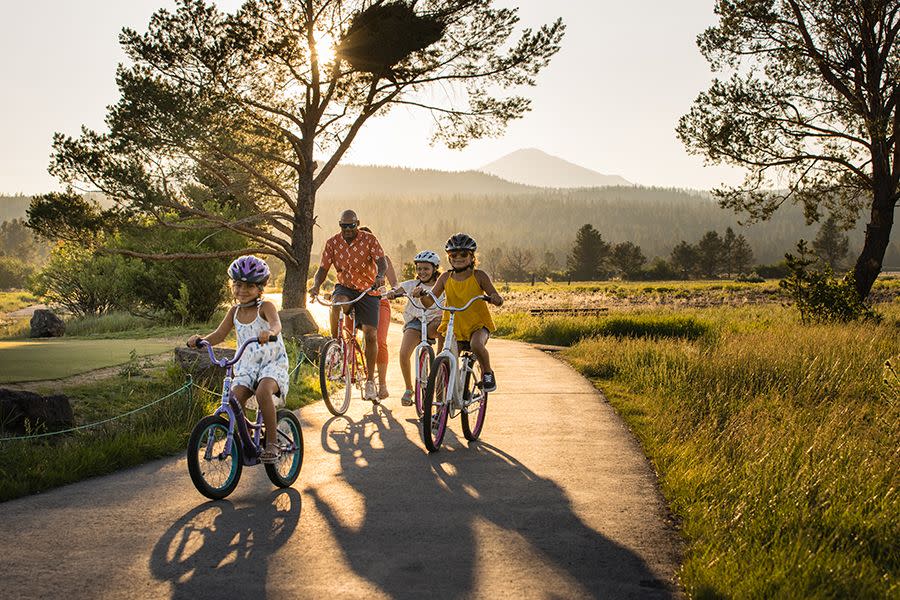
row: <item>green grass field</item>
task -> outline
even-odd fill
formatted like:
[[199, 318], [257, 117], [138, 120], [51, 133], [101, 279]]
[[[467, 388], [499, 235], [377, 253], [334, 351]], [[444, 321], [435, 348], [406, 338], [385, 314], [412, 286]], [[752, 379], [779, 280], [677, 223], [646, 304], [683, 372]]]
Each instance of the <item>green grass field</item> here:
[[162, 339], [78, 339], [56, 338], [54, 339], [0, 341], [0, 383], [62, 378], [92, 370], [124, 363], [128, 361], [133, 349], [140, 357], [172, 350], [175, 341]]
[[15, 311], [30, 306], [39, 302], [39, 299], [27, 292], [14, 291], [12, 292], [0, 292], [0, 313], [5, 313]]
[[[900, 396], [884, 361], [900, 355], [900, 303], [877, 307], [885, 317], [882, 324], [800, 325], [796, 311], [776, 305], [683, 310], [652, 310], [587, 320], [498, 315], [498, 324], [508, 337], [551, 343], [574, 343], [561, 356], [599, 387], [635, 433], [658, 472], [663, 493], [681, 525], [688, 549], [679, 577], [690, 598], [749, 597], [898, 597], [900, 584]], [[615, 329], [604, 325], [604, 320], [617, 322]]]

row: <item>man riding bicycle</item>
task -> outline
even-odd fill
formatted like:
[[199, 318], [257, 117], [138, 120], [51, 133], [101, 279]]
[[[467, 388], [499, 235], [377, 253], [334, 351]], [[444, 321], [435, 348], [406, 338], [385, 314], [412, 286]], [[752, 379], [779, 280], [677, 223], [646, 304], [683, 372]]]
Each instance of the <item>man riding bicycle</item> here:
[[[331, 266], [334, 265], [337, 273], [337, 282], [332, 297], [335, 302], [345, 302], [355, 298], [373, 286], [379, 289], [384, 283], [387, 261], [381, 245], [373, 234], [359, 230], [359, 221], [355, 211], [347, 210], [342, 213], [339, 223], [341, 231], [327, 240], [309, 294], [313, 299], [317, 296]], [[361, 327], [365, 340], [365, 360], [367, 369], [364, 396], [367, 400], [377, 401], [377, 393], [374, 380], [377, 355], [377, 333], [380, 298], [379, 292], [372, 290], [355, 304], [343, 308], [355, 311], [356, 323]], [[336, 339], [339, 334], [338, 327], [339, 307], [332, 307], [330, 317], [331, 335]]]

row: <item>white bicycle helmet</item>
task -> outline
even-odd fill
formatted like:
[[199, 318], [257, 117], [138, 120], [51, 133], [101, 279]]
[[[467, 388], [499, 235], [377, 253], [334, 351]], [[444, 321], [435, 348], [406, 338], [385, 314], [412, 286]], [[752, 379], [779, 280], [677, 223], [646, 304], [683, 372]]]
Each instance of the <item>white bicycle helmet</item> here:
[[431, 263], [436, 268], [440, 267], [440, 259], [438, 255], [434, 252], [429, 250], [425, 250], [420, 252], [414, 257], [413, 261], [414, 263], [423, 262]]

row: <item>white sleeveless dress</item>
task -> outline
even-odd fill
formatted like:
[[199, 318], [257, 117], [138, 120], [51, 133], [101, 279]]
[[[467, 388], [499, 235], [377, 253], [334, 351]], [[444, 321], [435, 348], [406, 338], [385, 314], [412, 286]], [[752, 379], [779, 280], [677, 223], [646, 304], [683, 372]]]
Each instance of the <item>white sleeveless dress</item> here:
[[[279, 336], [277, 342], [270, 342], [263, 345], [253, 344], [248, 347], [234, 368], [234, 377], [231, 385], [241, 385], [251, 390], [255, 390], [260, 380], [267, 377], [275, 380], [279, 387], [279, 391], [275, 398], [276, 407], [283, 405], [289, 389], [289, 363], [283, 337]], [[245, 324], [240, 322], [237, 317], [238, 310], [234, 312], [233, 323], [235, 328], [238, 348], [248, 339], [258, 339], [260, 333], [269, 329], [269, 324], [260, 314], [258, 309], [256, 318], [251, 323]]]

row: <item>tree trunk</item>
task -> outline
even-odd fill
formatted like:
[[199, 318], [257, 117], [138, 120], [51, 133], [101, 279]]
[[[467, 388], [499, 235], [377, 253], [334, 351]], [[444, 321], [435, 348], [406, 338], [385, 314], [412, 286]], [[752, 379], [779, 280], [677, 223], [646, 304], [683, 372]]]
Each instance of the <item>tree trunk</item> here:
[[896, 202], [894, 198], [894, 190], [890, 189], [889, 185], [881, 185], [876, 188], [869, 224], [867, 225], [864, 245], [854, 269], [856, 291], [863, 300], [868, 296], [873, 284], [881, 271], [883, 259], [890, 240], [890, 235], [893, 223], [893, 215]]
[[311, 176], [303, 178], [298, 187], [297, 210], [291, 241], [292, 253], [298, 264], [287, 263], [283, 292], [283, 309], [302, 308], [306, 307], [306, 286], [309, 275], [309, 266], [313, 237], [315, 194]]

